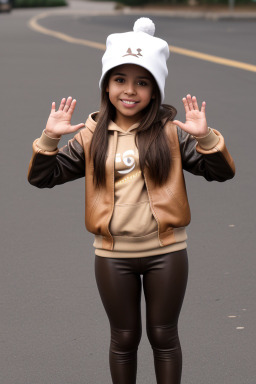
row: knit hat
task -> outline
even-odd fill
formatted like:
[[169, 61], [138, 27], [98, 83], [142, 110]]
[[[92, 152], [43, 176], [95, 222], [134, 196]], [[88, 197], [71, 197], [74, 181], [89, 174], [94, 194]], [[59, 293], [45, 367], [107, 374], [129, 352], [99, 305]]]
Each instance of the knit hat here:
[[164, 99], [164, 94], [165, 80], [168, 74], [166, 62], [169, 56], [169, 48], [167, 42], [154, 36], [155, 30], [155, 24], [148, 18], [140, 18], [134, 23], [133, 31], [124, 33], [117, 33], [109, 35], [106, 42], [106, 50], [102, 58], [102, 75], [99, 83], [100, 89], [102, 86], [103, 80], [107, 72], [114, 67], [124, 64], [136, 64], [148, 70], [154, 77], [159, 88], [161, 96], [161, 103]]

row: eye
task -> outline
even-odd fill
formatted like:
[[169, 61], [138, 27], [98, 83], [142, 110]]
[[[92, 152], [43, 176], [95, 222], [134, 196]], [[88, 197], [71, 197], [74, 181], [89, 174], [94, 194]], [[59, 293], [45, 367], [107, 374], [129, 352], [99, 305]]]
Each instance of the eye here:
[[148, 84], [144, 81], [139, 81], [138, 84], [140, 86], [147, 86]]
[[119, 77], [114, 80], [114, 81], [118, 83], [123, 83], [124, 81], [124, 79]]

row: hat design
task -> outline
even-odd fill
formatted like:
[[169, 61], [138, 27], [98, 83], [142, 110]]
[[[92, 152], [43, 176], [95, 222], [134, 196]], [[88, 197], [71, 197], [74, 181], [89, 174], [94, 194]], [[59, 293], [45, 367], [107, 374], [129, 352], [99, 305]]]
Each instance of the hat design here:
[[137, 52], [139, 53], [136, 54], [132, 53], [132, 52], [131, 48], [128, 48], [127, 50], [127, 54], [122, 56], [122, 57], [129, 56], [129, 55], [137, 57], [142, 56], [140, 52], [143, 50], [139, 48], [137, 48]]
[[[133, 31], [122, 33], [115, 33], [108, 36], [106, 43], [106, 50], [102, 58], [102, 73], [99, 85], [101, 89], [104, 78], [108, 71], [118, 66], [126, 64], [133, 64], [141, 66], [150, 72], [154, 78], [159, 89], [162, 103], [164, 99], [164, 93], [165, 81], [168, 74], [167, 64], [166, 63], [170, 54], [169, 47], [166, 41], [160, 38], [154, 36], [155, 28], [153, 21], [148, 18], [140, 18], [134, 23]], [[128, 47], [125, 53], [120, 56], [120, 52], [123, 52], [124, 46]]]

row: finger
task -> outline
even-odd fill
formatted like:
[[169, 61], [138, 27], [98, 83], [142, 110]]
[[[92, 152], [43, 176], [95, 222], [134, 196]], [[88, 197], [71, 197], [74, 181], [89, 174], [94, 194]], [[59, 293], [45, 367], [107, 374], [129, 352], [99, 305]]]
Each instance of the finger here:
[[190, 111], [194, 109], [193, 106], [192, 99], [190, 94], [188, 94], [187, 97], [188, 106]]
[[189, 108], [188, 103], [186, 98], [185, 97], [182, 99], [186, 114], [188, 111], [189, 113]]
[[55, 108], [56, 106], [55, 102], [52, 102], [51, 111], [51, 112], [55, 112]]
[[178, 120], [174, 120], [173, 123], [182, 129], [185, 130], [185, 124]]
[[63, 112], [67, 112], [69, 109], [72, 102], [72, 98], [70, 95], [67, 99], [67, 101], [65, 105], [63, 110], [65, 111]]
[[205, 113], [206, 106], [206, 102], [204, 100], [202, 103], [201, 112]]
[[73, 114], [76, 104], [76, 99], [73, 99], [70, 106], [69, 111], [72, 115]]
[[84, 127], [86, 125], [83, 123], [82, 123], [75, 125], [71, 126], [72, 132], [74, 132]]
[[196, 97], [194, 96], [193, 95], [192, 100], [193, 107], [195, 110], [199, 110], [199, 109]]
[[64, 97], [61, 101], [59, 108], [59, 110], [63, 110], [65, 105], [66, 100]]

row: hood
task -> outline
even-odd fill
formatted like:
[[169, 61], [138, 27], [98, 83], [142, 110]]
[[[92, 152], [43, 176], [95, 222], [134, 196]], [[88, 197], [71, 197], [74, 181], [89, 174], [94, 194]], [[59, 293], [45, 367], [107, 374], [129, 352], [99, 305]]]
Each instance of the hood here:
[[94, 132], [97, 122], [96, 124], [95, 118], [98, 112], [94, 112], [90, 114], [87, 119], [85, 123], [85, 127], [86, 127], [92, 132]]
[[[128, 130], [124, 130], [112, 121], [111, 121], [108, 128], [109, 131], [116, 131], [122, 133], [127, 133], [135, 129], [139, 126], [139, 123], [136, 123], [130, 126]], [[96, 119], [96, 115], [98, 114], [98, 110], [97, 112], [94, 112], [89, 115], [85, 124], [85, 128], [86, 127], [92, 132], [94, 132], [95, 129], [97, 124]]]

